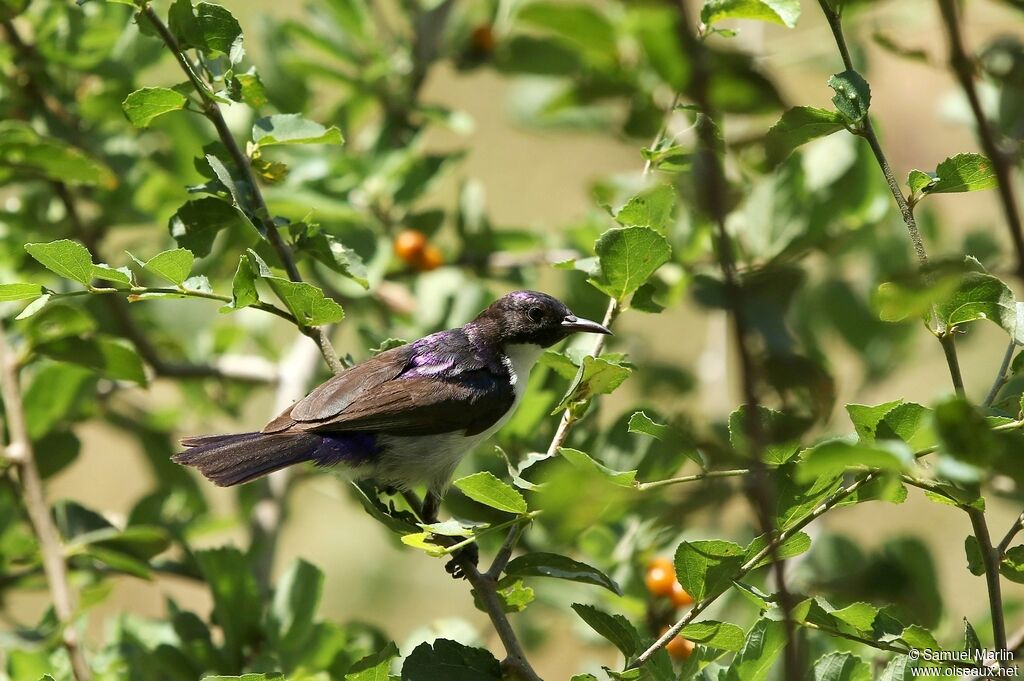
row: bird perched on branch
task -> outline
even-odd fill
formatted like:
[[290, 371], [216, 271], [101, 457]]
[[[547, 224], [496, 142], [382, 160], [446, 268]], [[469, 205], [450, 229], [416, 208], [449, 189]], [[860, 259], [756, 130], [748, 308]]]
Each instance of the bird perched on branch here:
[[429, 491], [420, 516], [428, 523], [436, 518], [438, 506], [459, 461], [479, 443], [494, 433], [509, 419], [524, 393], [530, 371], [543, 350], [577, 332], [611, 334], [602, 324], [576, 317], [562, 302], [544, 293], [517, 290], [499, 299], [463, 327], [433, 334], [380, 354], [329, 379], [267, 424], [261, 432], [190, 437], [181, 440], [186, 450], [173, 456], [175, 462], [197, 468], [206, 477], [220, 486], [242, 484], [288, 466], [309, 461], [321, 467], [341, 466], [354, 479], [367, 479], [386, 488], [405, 490], [424, 483]]

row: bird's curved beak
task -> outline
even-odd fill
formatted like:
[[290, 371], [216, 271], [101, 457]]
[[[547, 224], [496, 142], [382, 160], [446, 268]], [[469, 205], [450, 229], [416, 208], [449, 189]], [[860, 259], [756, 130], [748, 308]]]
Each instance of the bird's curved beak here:
[[608, 328], [596, 322], [590, 320], [578, 318], [573, 315], [567, 315], [561, 323], [563, 328], [576, 332], [594, 333], [608, 335], [612, 335], [612, 333]]

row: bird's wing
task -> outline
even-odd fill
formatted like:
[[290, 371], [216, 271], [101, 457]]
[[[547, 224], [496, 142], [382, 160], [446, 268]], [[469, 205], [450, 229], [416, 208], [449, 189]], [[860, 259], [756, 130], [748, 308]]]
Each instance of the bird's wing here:
[[264, 427], [264, 432], [271, 433], [294, 428], [319, 432], [360, 431], [385, 431], [398, 435], [418, 435], [464, 430], [469, 434], [481, 433], [495, 423], [514, 404], [514, 392], [507, 375], [477, 357], [462, 331], [457, 330], [433, 335], [409, 345], [380, 354], [330, 379]]

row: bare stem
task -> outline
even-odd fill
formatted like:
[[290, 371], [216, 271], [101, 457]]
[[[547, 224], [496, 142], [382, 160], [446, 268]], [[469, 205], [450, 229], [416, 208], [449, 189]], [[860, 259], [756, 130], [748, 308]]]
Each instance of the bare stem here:
[[734, 477], [748, 475], [752, 470], [746, 469], [737, 469], [709, 471], [703, 473], [671, 478], [668, 479], [637, 483], [636, 488], [642, 491], [674, 485], [700, 481], [717, 478]]
[[992, 164], [998, 183], [998, 192], [1017, 259], [1016, 275], [1024, 280], [1024, 232], [1016, 198], [1013, 165], [1009, 156], [999, 145], [996, 132], [984, 111], [974, 81], [974, 64], [966, 49], [960, 26], [959, 11], [955, 0], [937, 0], [949, 44], [949, 59], [950, 65], [967, 98], [976, 123], [977, 134], [982, 148]]
[[59, 534], [53, 522], [40, 475], [35, 460], [31, 441], [29, 437], [21, 397], [18, 372], [18, 359], [9, 346], [6, 334], [0, 327], [0, 364], [2, 368], [2, 396], [7, 422], [9, 441], [6, 454], [16, 465], [26, 511], [39, 544], [43, 566], [53, 603], [54, 612], [62, 630], [62, 642], [69, 656], [75, 681], [90, 681], [91, 673], [82, 651], [75, 626], [75, 595], [71, 587]]
[[971, 521], [975, 536], [979, 545], [982, 561], [984, 566], [992, 623], [994, 644], [997, 650], [1007, 650], [1007, 639], [1002, 602], [999, 569], [999, 553], [993, 547], [984, 512], [972, 507], [964, 507]]
[[997, 547], [1000, 561], [1008, 549], [1011, 543], [1024, 526], [1024, 514], [1023, 512], [1010, 527]]
[[987, 407], [991, 406], [1000, 391], [1007, 381], [1007, 372], [1011, 363], [1016, 346], [1015, 341], [1011, 339], [1009, 342], [995, 379], [981, 405]]
[[[248, 158], [241, 150], [222, 115], [219, 105], [210, 95], [206, 86], [200, 78], [195, 68], [186, 56], [174, 36], [152, 7], [147, 4], [142, 11], [172, 53], [202, 102], [204, 115], [213, 125], [249, 189], [253, 215], [257, 222], [263, 235], [277, 254], [290, 280], [297, 282], [303, 281], [290, 250], [283, 240], [273, 220]], [[325, 361], [332, 372], [337, 374], [345, 369], [330, 341], [324, 327], [305, 327], [300, 324], [300, 329], [316, 342]]]
[[[705, 46], [693, 31], [686, 0], [679, 0], [678, 39], [693, 66], [689, 94], [700, 113], [697, 121], [698, 155], [702, 164], [704, 186], [699, 188], [709, 217], [715, 226], [716, 252], [723, 277], [724, 290], [733, 331], [732, 336], [740, 367], [740, 379], [745, 409], [744, 427], [751, 450], [750, 498], [762, 532], [769, 538], [775, 536], [776, 530], [772, 510], [774, 506], [774, 487], [762, 459], [764, 435], [760, 418], [758, 387], [751, 332], [746, 318], [744, 293], [738, 278], [733, 244], [726, 228], [727, 207], [726, 203], [727, 187], [724, 169], [718, 155], [712, 108], [709, 96], [712, 74]], [[785, 679], [797, 681], [802, 677], [796, 637], [796, 628], [792, 615], [793, 600], [786, 585], [784, 560], [780, 560], [775, 542], [769, 541], [767, 547], [772, 558], [775, 586], [783, 616], [787, 643], [784, 649]]]

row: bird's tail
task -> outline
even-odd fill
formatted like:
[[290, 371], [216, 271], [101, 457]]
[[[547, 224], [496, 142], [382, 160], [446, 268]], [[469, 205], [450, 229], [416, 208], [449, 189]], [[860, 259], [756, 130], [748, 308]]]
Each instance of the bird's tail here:
[[219, 486], [231, 486], [247, 482], [288, 466], [317, 459], [317, 451], [323, 440], [321, 436], [311, 433], [282, 433], [270, 434], [255, 432], [249, 433], [192, 437], [183, 439], [180, 443], [188, 449], [173, 456], [172, 461], [197, 468], [204, 476]]

